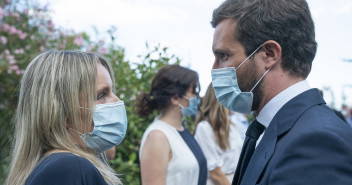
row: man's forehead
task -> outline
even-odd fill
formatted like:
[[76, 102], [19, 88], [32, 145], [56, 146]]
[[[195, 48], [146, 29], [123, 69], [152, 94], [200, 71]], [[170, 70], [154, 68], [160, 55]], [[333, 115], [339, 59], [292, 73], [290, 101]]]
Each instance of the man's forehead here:
[[222, 47], [220, 46], [229, 42], [236, 42], [235, 35], [235, 33], [236, 21], [232, 19], [225, 19], [219, 23], [215, 28], [214, 34], [213, 37], [213, 48], [216, 47], [214, 48]]

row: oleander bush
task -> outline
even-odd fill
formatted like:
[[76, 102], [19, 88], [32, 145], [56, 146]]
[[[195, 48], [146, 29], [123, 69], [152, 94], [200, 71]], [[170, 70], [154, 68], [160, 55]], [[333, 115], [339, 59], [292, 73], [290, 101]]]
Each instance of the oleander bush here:
[[[112, 64], [116, 79], [117, 96], [125, 102], [128, 119], [128, 127], [126, 136], [124, 140], [116, 149], [116, 159], [110, 161], [112, 166], [121, 177], [126, 184], [136, 185], [140, 183], [140, 175], [138, 154], [140, 141], [143, 133], [156, 114], [152, 115], [148, 118], [141, 118], [135, 114], [134, 107], [136, 96], [142, 91], [148, 91], [153, 76], [160, 67], [166, 64], [173, 64], [181, 62], [176, 56], [168, 54], [167, 48], [163, 48], [159, 46], [149, 46], [146, 43], [146, 52], [140, 56], [138, 61], [130, 62], [124, 58], [124, 49], [116, 44], [116, 28], [113, 27], [107, 31], [108, 39], [92, 40], [90, 36], [85, 32], [81, 32], [77, 33], [72, 30], [67, 30], [56, 27], [51, 19], [50, 13], [50, 9], [31, 0], [2, 0], [0, 3], [0, 184], [2, 184], [5, 178], [7, 169], [10, 159], [11, 143], [14, 131], [12, 119], [16, 106], [19, 87], [19, 83], [25, 68], [32, 59], [39, 54], [47, 50], [54, 49], [64, 49], [79, 50], [93, 52], [97, 52], [104, 55]], [[193, 124], [190, 118], [185, 121], [192, 131]]]

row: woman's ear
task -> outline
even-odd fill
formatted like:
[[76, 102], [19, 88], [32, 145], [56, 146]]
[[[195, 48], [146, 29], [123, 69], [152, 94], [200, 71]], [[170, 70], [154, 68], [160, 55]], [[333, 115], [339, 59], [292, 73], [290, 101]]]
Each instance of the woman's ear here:
[[281, 62], [282, 50], [280, 44], [273, 40], [269, 40], [264, 43], [262, 47], [262, 52], [263, 50], [265, 54], [264, 57], [265, 65], [265, 69], [267, 70], [271, 68], [275, 65]]
[[180, 99], [178, 95], [175, 95], [171, 97], [171, 103], [174, 105], [179, 105], [180, 102], [179, 101]]

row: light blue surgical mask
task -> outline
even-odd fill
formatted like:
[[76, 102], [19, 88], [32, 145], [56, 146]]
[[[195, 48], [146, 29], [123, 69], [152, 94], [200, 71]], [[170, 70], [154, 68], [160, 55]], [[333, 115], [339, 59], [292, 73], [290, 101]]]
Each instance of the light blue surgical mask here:
[[93, 117], [94, 127], [93, 131], [90, 133], [86, 133], [82, 134], [77, 131], [82, 139], [87, 145], [90, 149], [91, 148], [98, 153], [101, 153], [121, 143], [125, 136], [127, 128], [127, 117], [124, 102], [122, 101], [118, 101], [113, 103], [99, 104], [95, 106], [94, 111]]
[[214, 69], [212, 71], [212, 83], [215, 94], [218, 101], [225, 107], [232, 111], [248, 114], [251, 112], [253, 101], [253, 92], [254, 88], [258, 85], [263, 78], [270, 69], [268, 69], [254, 86], [249, 92], [242, 92], [240, 89], [238, 84], [236, 71], [259, 49], [263, 45], [261, 45], [240, 64], [236, 69], [233, 67]]
[[200, 103], [200, 99], [197, 97], [188, 98], [184, 96], [184, 98], [188, 100], [189, 102], [189, 106], [187, 107], [185, 107], [180, 104], [179, 105], [181, 108], [182, 115], [185, 116], [197, 115], [198, 111], [198, 107]]

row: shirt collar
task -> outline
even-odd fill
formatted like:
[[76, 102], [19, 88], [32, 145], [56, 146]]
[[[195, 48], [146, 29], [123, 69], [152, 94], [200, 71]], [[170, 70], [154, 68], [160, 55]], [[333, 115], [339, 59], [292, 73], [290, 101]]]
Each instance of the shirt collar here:
[[268, 102], [259, 113], [259, 114], [256, 119], [259, 122], [266, 127], [268, 127], [273, 118], [280, 109], [290, 100], [296, 96], [309, 89], [310, 89], [310, 87], [307, 81], [305, 80], [304, 80], [292, 85], [277, 95]]

